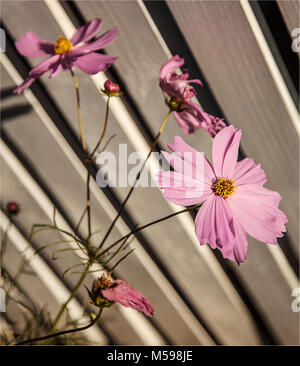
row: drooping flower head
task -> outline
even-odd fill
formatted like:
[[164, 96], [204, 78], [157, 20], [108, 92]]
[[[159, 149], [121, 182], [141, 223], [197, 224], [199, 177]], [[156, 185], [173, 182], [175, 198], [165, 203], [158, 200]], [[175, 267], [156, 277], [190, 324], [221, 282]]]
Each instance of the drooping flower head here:
[[202, 123], [201, 127], [205, 129], [212, 137], [215, 137], [217, 134], [219, 132], [228, 125], [225, 124], [224, 119], [209, 115], [210, 120], [209, 122], [205, 121]]
[[89, 42], [100, 30], [102, 21], [101, 19], [96, 18], [77, 29], [70, 41], [65, 37], [60, 37], [54, 42], [43, 40], [37, 37], [34, 33], [30, 32], [25, 33], [19, 40], [15, 42], [15, 46], [20, 54], [26, 57], [37, 58], [45, 56], [50, 56], [43, 61], [31, 70], [27, 79], [18, 87], [13, 92], [18, 94], [28, 87], [38, 78], [48, 71], [50, 72], [50, 78], [56, 75], [63, 70], [70, 69], [76, 66], [88, 74], [94, 74], [101, 71], [105, 71], [109, 67], [115, 62], [117, 58], [106, 55], [93, 52], [101, 49], [107, 46], [116, 38], [118, 31], [116, 28], [107, 32], [97, 39], [93, 41]]
[[[287, 217], [278, 207], [281, 197], [279, 193], [263, 187], [267, 180], [264, 172], [261, 168], [260, 164], [256, 165], [252, 159], [246, 158], [237, 163], [238, 151], [242, 131], [230, 126], [221, 130], [214, 139], [212, 152], [213, 166], [204, 157], [204, 174], [195, 174], [194, 164], [197, 151], [187, 144], [179, 137], [175, 137], [173, 144], [167, 145], [170, 149], [178, 154], [177, 158], [166, 152], [162, 152], [172, 166], [176, 159], [184, 163], [185, 170], [177, 163], [175, 172], [159, 172], [158, 178], [159, 184], [164, 190], [163, 196], [172, 203], [184, 206], [194, 205], [205, 201], [198, 211], [195, 221], [196, 229], [196, 234], [201, 245], [208, 243], [212, 249], [219, 249], [225, 258], [235, 261], [239, 264], [246, 261], [248, 243], [247, 233], [257, 240], [271, 244], [277, 244], [276, 237], [282, 237], [286, 230], [285, 225]], [[172, 182], [180, 180], [186, 182], [180, 186], [165, 183], [171, 174]], [[203, 177], [203, 186], [197, 182], [198, 177]], [[189, 152], [188, 159], [185, 159], [185, 152]], [[196, 188], [205, 186], [203, 190]]]
[[94, 281], [92, 287], [92, 292], [89, 294], [94, 304], [98, 306], [109, 306], [116, 302], [126, 307], [129, 307], [144, 313], [147, 316], [153, 316], [154, 310], [152, 304], [144, 296], [134, 289], [126, 282], [119, 279], [113, 281], [110, 277], [110, 272], [108, 275], [102, 274], [102, 276]]
[[202, 86], [202, 82], [198, 79], [188, 80], [189, 76], [188, 71], [184, 70], [183, 74], [178, 74], [174, 71], [184, 64], [184, 59], [177, 55], [175, 55], [162, 66], [159, 76], [159, 84], [161, 88], [170, 98], [167, 102], [168, 106], [174, 111], [173, 114], [181, 129], [187, 134], [193, 133], [198, 128], [202, 127], [213, 136], [222, 128], [226, 126], [224, 122], [218, 123], [218, 127], [217, 127], [214, 119], [216, 118], [203, 111], [197, 103], [190, 101], [196, 94], [195, 89], [189, 84], [194, 83]]

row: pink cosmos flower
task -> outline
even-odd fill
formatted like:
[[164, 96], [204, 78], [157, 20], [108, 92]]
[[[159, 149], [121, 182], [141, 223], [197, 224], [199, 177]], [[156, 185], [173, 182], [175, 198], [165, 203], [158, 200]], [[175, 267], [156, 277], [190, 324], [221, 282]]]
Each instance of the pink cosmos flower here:
[[[199, 210], [195, 220], [196, 234], [201, 245], [208, 243], [212, 249], [219, 249], [225, 258], [235, 261], [239, 264], [246, 260], [248, 243], [246, 233], [260, 241], [271, 244], [276, 244], [276, 237], [282, 237], [286, 229], [284, 225], [287, 221], [287, 217], [278, 207], [281, 197], [279, 193], [263, 187], [267, 180], [264, 172], [261, 168], [260, 164], [256, 165], [252, 159], [246, 158], [237, 162], [239, 144], [242, 131], [230, 126], [221, 130], [214, 139], [212, 152], [213, 166], [204, 157], [204, 170], [203, 179], [204, 189], [196, 191], [198, 176], [195, 171], [195, 157], [198, 152], [186, 143], [179, 137], [175, 137], [173, 144], [167, 146], [180, 156], [175, 157], [167, 152], [162, 152], [172, 166], [176, 165], [178, 171], [172, 172], [159, 172], [159, 184], [164, 190], [163, 196], [172, 203], [179, 205], [186, 206], [200, 203], [205, 201]], [[165, 184], [168, 174], [174, 179], [172, 184]], [[183, 181], [184, 176], [184, 184], [174, 186], [174, 182], [179, 180]], [[185, 152], [190, 152], [186, 159], [185, 154]], [[179, 167], [183, 165], [185, 171]], [[180, 161], [186, 163], [180, 165]]]
[[93, 282], [92, 291], [92, 297], [95, 302], [99, 296], [111, 302], [117, 302], [125, 307], [129, 307], [144, 313], [147, 316], [153, 316], [154, 310], [152, 304], [141, 294], [136, 290], [131, 287], [128, 283], [124, 281], [119, 279], [115, 280], [110, 280], [110, 272], [107, 277], [104, 273], [100, 278], [99, 278]]
[[50, 78], [56, 75], [60, 72], [67, 69], [72, 69], [75, 65], [88, 74], [94, 74], [101, 71], [105, 71], [109, 67], [115, 62], [117, 58], [94, 52], [103, 48], [110, 44], [116, 38], [118, 31], [116, 28], [107, 32], [94, 41], [88, 42], [97, 34], [101, 27], [102, 20], [96, 18], [77, 29], [70, 41], [64, 37], [59, 37], [55, 43], [38, 38], [34, 33], [30, 32], [25, 33], [15, 44], [17, 49], [20, 54], [26, 57], [37, 58], [45, 56], [49, 56], [30, 71], [28, 78], [18, 87], [13, 92], [18, 94], [31, 85], [35, 80], [48, 71], [50, 72]]
[[220, 123], [216, 127], [215, 118], [216, 118], [204, 112], [198, 104], [190, 101], [196, 94], [195, 90], [189, 83], [195, 83], [202, 86], [202, 82], [198, 79], [188, 80], [189, 75], [186, 69], [180, 76], [174, 71], [184, 64], [184, 59], [177, 55], [175, 55], [163, 65], [160, 71], [159, 78], [160, 82], [159, 83], [162, 90], [170, 96], [170, 99], [167, 103], [170, 108], [174, 111], [174, 116], [181, 129], [187, 134], [195, 132], [196, 128], [202, 127], [214, 137], [220, 129], [226, 126], [224, 122]]

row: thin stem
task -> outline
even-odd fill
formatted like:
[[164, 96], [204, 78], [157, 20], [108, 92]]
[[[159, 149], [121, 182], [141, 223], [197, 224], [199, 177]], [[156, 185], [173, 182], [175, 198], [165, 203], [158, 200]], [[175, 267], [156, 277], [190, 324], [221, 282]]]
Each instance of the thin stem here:
[[89, 158], [87, 161], [87, 172], [86, 191], [87, 210], [87, 220], [88, 232], [88, 236], [87, 240], [89, 248], [91, 247], [91, 210], [90, 191], [90, 187], [91, 169], [91, 161]]
[[[87, 208], [86, 206], [88, 225], [88, 243], [89, 249], [91, 246], [90, 240], [91, 236], [91, 213], [90, 190], [91, 166], [93, 156], [97, 150], [103, 139], [107, 128], [109, 111], [109, 102], [110, 98], [108, 98], [107, 102], [105, 118], [103, 130], [101, 135], [96, 145], [91, 154], [87, 159], [87, 171], [86, 192]], [[64, 311], [66, 307], [72, 299], [76, 294], [88, 273], [93, 262], [89, 261], [83, 273], [75, 287], [66, 302], [61, 307], [59, 312], [54, 321], [49, 333], [53, 332]], [[75, 75], [71, 69], [71, 72], [76, 90], [78, 111], [78, 118], [80, 129], [80, 135], [83, 149], [86, 150], [83, 137], [82, 131], [82, 127], [80, 109], [80, 104], [78, 84]], [[77, 227], [79, 227], [80, 223], [84, 216], [84, 212]]]
[[89, 261], [77, 284], [73, 290], [69, 297], [66, 301], [61, 307], [59, 312], [56, 317], [53, 323], [49, 332], [50, 335], [54, 330], [62, 315], [64, 311], [69, 303], [73, 298], [76, 294], [78, 290], [83, 282], [91, 266], [91, 264]]
[[17, 343], [15, 344], [18, 345], [24, 345], [26, 344], [35, 342], [49, 339], [55, 337], [60, 336], [66, 334], [82, 331], [87, 329], [94, 325], [99, 319], [102, 313], [103, 309], [103, 307], [100, 307], [100, 309], [95, 319], [94, 319], [87, 325], [82, 327], [70, 329], [68, 330], [62, 331], [45, 336], [36, 338], [34, 338]]
[[151, 222], [135, 229], [126, 235], [122, 237], [113, 243], [102, 252], [98, 257], [98, 258], [103, 255], [111, 249], [122, 241], [128, 238], [132, 235], [148, 227], [178, 215], [198, 208], [202, 206], [202, 202], [201, 204], [195, 205], [182, 210], [171, 214], [164, 217]]
[[105, 120], [103, 130], [101, 135], [95, 147], [90, 155], [90, 159], [92, 159], [95, 153], [99, 147], [105, 135], [107, 128], [108, 123], [109, 107], [110, 98], [109, 96], [107, 100], [106, 109]]
[[10, 229], [12, 225], [12, 222], [10, 217], [9, 216], [9, 221], [6, 228], [2, 238], [0, 252], [0, 268], [1, 270], [2, 266], [3, 259], [7, 245], [8, 235]]
[[112, 230], [113, 229], [116, 222], [121, 215], [126, 204], [130, 197], [133, 192], [134, 189], [147, 162], [156, 145], [168, 119], [172, 112], [172, 110], [169, 110], [166, 116], [163, 121], [161, 126], [152, 144], [149, 152], [144, 162], [135, 179], [134, 183], [130, 189], [127, 195], [122, 203], [120, 208], [116, 216], [112, 222], [103, 239], [100, 244], [98, 249], [96, 252], [96, 256], [101, 249]]
[[74, 232], [76, 236], [78, 235], [78, 231], [81, 224], [87, 211], [87, 207], [86, 206], [82, 214], [76, 227], [74, 231]]
[[83, 129], [82, 124], [82, 118], [81, 116], [80, 101], [79, 86], [77, 80], [77, 79], [73, 70], [71, 68], [70, 70], [75, 88], [77, 103], [77, 112], [79, 128], [81, 144], [84, 151], [86, 151], [86, 145], [84, 139]]
[[100, 137], [95, 147], [90, 155], [87, 160], [87, 172], [88, 170], [87, 177], [87, 181], [86, 185], [87, 189], [87, 211], [88, 231], [88, 240], [89, 248], [91, 245], [90, 241], [91, 235], [91, 210], [90, 193], [90, 189], [91, 169], [91, 165], [93, 157], [101, 143], [105, 135], [107, 129], [109, 112], [109, 105], [110, 97], [108, 97], [106, 107], [106, 111], [105, 115], [104, 126]]

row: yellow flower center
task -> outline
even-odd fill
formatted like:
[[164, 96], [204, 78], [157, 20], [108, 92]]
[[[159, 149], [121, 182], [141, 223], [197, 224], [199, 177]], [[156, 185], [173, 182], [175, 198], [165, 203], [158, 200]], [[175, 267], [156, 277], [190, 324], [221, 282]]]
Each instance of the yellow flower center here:
[[167, 104], [172, 111], [176, 111], [176, 112], [180, 111], [181, 106], [182, 102], [178, 100], [174, 97], [171, 98], [171, 99], [167, 101]]
[[212, 187], [213, 190], [215, 194], [220, 196], [224, 198], [228, 198], [228, 197], [232, 196], [235, 191], [236, 188], [235, 183], [232, 179], [228, 177], [223, 177], [225, 178], [221, 178], [214, 183]]
[[72, 48], [73, 44], [65, 37], [58, 37], [54, 46], [54, 52], [57, 54], [62, 54], [70, 52]]

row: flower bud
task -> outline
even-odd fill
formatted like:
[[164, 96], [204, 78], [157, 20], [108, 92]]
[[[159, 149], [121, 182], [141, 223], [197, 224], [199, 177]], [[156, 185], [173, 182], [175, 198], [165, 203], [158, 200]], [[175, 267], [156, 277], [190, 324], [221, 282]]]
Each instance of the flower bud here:
[[110, 97], [113, 96], [119, 96], [120, 94], [120, 89], [119, 85], [109, 80], [107, 80], [104, 85], [104, 91], [103, 91], [106, 95]]
[[17, 202], [13, 201], [11, 201], [7, 203], [6, 207], [8, 214], [12, 215], [16, 215], [19, 211], [20, 210], [20, 206]]

